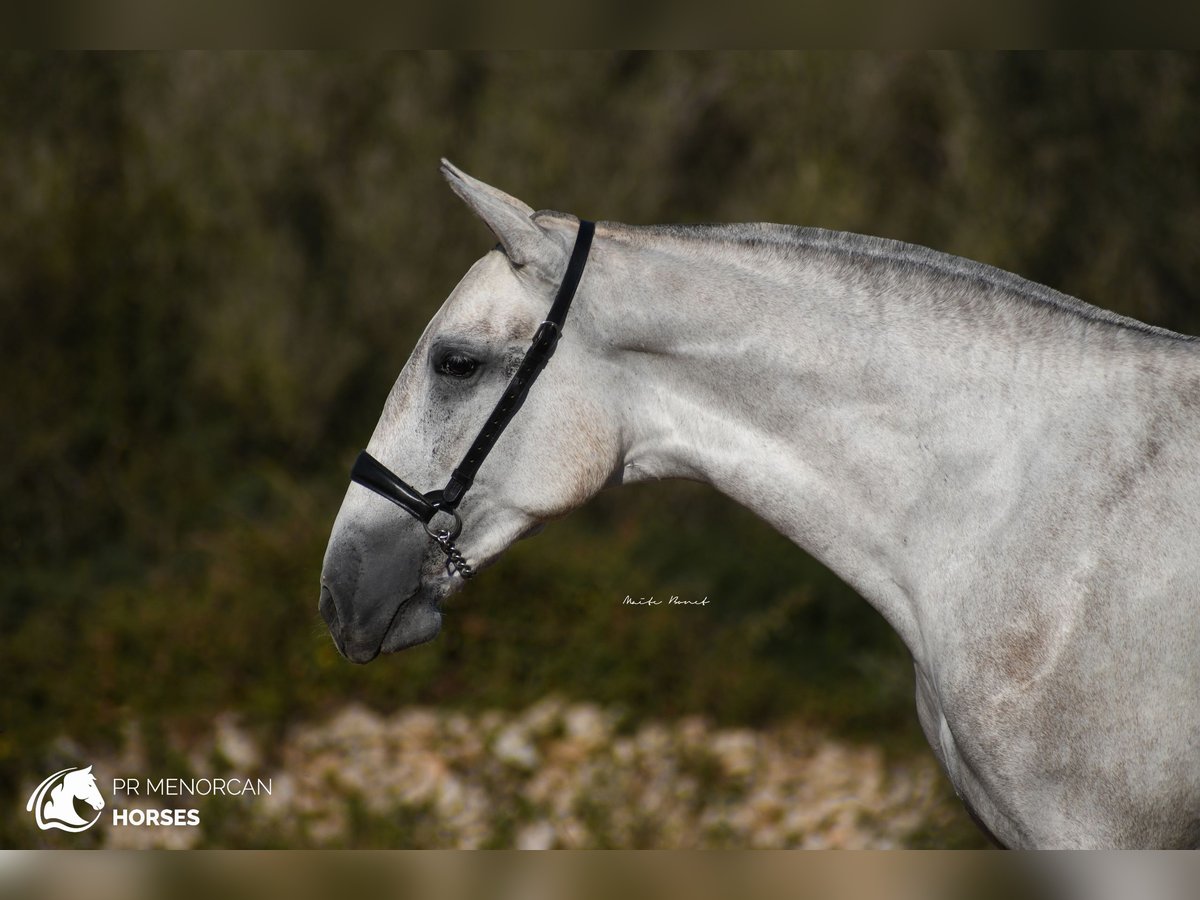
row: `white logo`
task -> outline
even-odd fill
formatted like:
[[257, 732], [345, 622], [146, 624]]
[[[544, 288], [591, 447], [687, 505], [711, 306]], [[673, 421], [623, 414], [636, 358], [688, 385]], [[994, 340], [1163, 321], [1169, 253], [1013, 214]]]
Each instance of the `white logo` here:
[[[34, 813], [37, 826], [42, 830], [58, 829], [69, 832], [82, 832], [93, 826], [99, 819], [105, 804], [90, 766], [84, 768], [74, 767], [66, 768], [46, 778], [32, 793], [27, 804], [26, 811]], [[83, 801], [96, 811], [95, 817], [88, 821], [81, 817], [75, 809], [75, 800]]]

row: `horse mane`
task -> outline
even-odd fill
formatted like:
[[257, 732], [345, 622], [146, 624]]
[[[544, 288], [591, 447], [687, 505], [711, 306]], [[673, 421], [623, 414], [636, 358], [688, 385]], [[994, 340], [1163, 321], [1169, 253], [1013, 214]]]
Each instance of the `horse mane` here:
[[[766, 223], [662, 225], [638, 226], [603, 221], [604, 235], [634, 244], [653, 245], [665, 241], [702, 246], [707, 254], [715, 247], [738, 251], [749, 249], [764, 251], [779, 259], [815, 259], [849, 277], [866, 266], [884, 266], [896, 274], [923, 278], [937, 289], [964, 287], [999, 297], [1003, 301], [1020, 303], [1044, 310], [1054, 310], [1088, 322], [1099, 323], [1159, 339], [1191, 343], [1200, 342], [1200, 337], [1185, 335], [1115, 313], [994, 266], [917, 245], [891, 239], [813, 227]], [[575, 219], [562, 213], [542, 210], [534, 218]]]

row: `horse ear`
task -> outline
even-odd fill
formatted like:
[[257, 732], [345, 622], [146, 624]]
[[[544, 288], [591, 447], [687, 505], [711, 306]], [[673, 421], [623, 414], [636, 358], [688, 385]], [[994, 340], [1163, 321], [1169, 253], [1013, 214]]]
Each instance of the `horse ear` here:
[[470, 176], [444, 158], [441, 161], [441, 172], [451, 188], [485, 223], [501, 243], [511, 263], [516, 267], [531, 267], [550, 278], [557, 270], [557, 263], [564, 252], [562, 246], [533, 220], [533, 209], [521, 201]]
[[92, 765], [89, 765], [89, 766], [82, 770], [81, 769], [81, 774], [90, 774], [92, 770]]

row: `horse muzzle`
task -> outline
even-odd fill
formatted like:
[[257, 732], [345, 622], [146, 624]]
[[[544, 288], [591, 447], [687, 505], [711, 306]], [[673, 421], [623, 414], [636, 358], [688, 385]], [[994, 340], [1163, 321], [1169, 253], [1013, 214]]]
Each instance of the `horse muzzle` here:
[[416, 596], [400, 601], [391, 619], [382, 630], [346, 627], [343, 623], [336, 599], [330, 587], [322, 584], [319, 611], [327, 624], [336, 647], [346, 659], [359, 664], [368, 663], [381, 653], [394, 653], [432, 640], [440, 632], [442, 616], [435, 601]]
[[430, 551], [424, 533], [418, 528], [404, 528], [405, 533], [398, 541], [395, 528], [376, 528], [369, 532], [350, 529], [337, 529], [326, 553], [321, 579], [321, 590], [318, 608], [340, 653], [351, 662], [368, 663], [381, 653], [395, 652], [433, 639], [440, 632], [441, 614], [438, 610], [438, 594], [422, 585], [421, 573]]

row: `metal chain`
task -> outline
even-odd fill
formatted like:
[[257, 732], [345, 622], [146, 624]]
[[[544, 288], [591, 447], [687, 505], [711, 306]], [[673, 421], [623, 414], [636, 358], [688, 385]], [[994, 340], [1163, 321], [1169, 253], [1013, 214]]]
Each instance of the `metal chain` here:
[[433, 537], [438, 545], [447, 556], [447, 566], [452, 572], [457, 570], [463, 579], [471, 579], [475, 574], [473, 569], [455, 545], [449, 531], [439, 530]]

